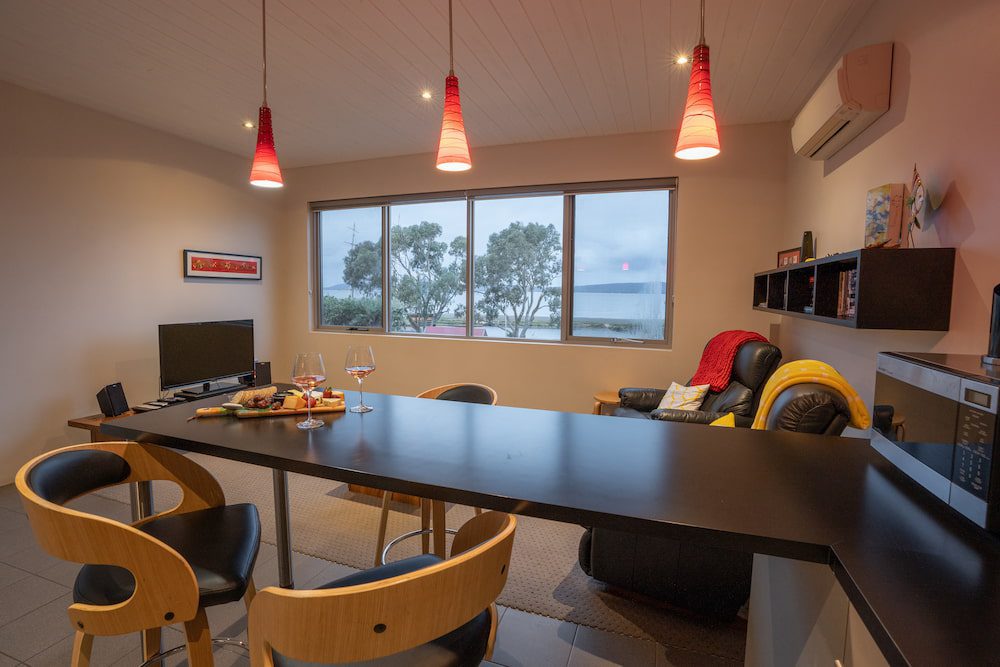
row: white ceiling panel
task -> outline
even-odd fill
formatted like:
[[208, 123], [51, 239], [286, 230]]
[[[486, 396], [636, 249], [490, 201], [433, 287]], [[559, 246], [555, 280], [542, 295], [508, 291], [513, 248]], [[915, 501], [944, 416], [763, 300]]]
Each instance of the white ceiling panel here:
[[[469, 137], [473, 147], [674, 128], [680, 121], [689, 70], [672, 62], [677, 54], [690, 51], [698, 37], [698, 0], [455, 0], [455, 57]], [[250, 155], [255, 135], [241, 123], [255, 117], [261, 99], [259, 2], [248, 0], [0, 0], [0, 79], [8, 81], [238, 154]], [[435, 151], [448, 58], [447, 0], [270, 0], [268, 7], [269, 93], [280, 160], [287, 167]], [[706, 38], [711, 50], [713, 86], [720, 122], [729, 125], [790, 119], [833, 64], [874, 0], [707, 0]], [[420, 98], [424, 88], [434, 93], [431, 101]]]

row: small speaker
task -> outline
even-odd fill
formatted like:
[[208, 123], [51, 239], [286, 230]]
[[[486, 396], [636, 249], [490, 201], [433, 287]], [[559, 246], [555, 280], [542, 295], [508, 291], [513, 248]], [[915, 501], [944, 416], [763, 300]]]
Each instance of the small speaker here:
[[120, 382], [105, 386], [97, 394], [97, 400], [104, 416], [108, 417], [112, 417], [120, 415], [128, 411], [129, 407], [121, 384]]
[[255, 361], [254, 368], [254, 377], [253, 386], [258, 387], [269, 385], [272, 383], [271, 376], [271, 369], [270, 362], [261, 362]]

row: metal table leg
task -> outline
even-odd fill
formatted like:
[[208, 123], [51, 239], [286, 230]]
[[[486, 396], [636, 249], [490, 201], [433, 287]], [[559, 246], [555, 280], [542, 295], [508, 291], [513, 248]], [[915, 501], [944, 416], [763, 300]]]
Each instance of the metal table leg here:
[[275, 513], [275, 523], [279, 579], [279, 586], [290, 589], [294, 587], [293, 580], [288, 498], [287, 472], [273, 468], [273, 482]]
[[[152, 485], [152, 481], [143, 481], [129, 485], [132, 518], [134, 522], [154, 514]], [[140, 632], [141, 651], [145, 659], [158, 653], [162, 650], [162, 645], [159, 627], [155, 631]]]

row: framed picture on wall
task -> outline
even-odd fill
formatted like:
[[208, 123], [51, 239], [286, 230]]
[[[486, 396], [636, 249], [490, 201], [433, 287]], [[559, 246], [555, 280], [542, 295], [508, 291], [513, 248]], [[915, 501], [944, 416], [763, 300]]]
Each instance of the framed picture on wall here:
[[798, 247], [780, 251], [777, 253], [777, 264], [778, 268], [792, 264], [799, 263], [801, 254], [801, 247]]
[[260, 256], [239, 255], [227, 253], [184, 249], [184, 277], [248, 280], [262, 280], [262, 260]]

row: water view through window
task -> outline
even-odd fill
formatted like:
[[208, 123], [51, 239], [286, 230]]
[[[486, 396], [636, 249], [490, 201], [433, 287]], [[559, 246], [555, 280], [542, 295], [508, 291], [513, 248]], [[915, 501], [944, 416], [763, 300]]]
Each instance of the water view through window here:
[[665, 329], [669, 217], [669, 190], [640, 191], [582, 194], [575, 197], [574, 270], [572, 316], [572, 335], [581, 337], [630, 338], [645, 340], [663, 340]]
[[666, 340], [669, 295], [668, 272], [672, 179], [566, 187], [469, 192], [452, 199], [414, 198], [358, 201], [356, 205], [316, 209], [315, 233], [318, 242], [319, 326], [340, 329], [376, 329], [405, 334], [549, 341], [657, 342]]

